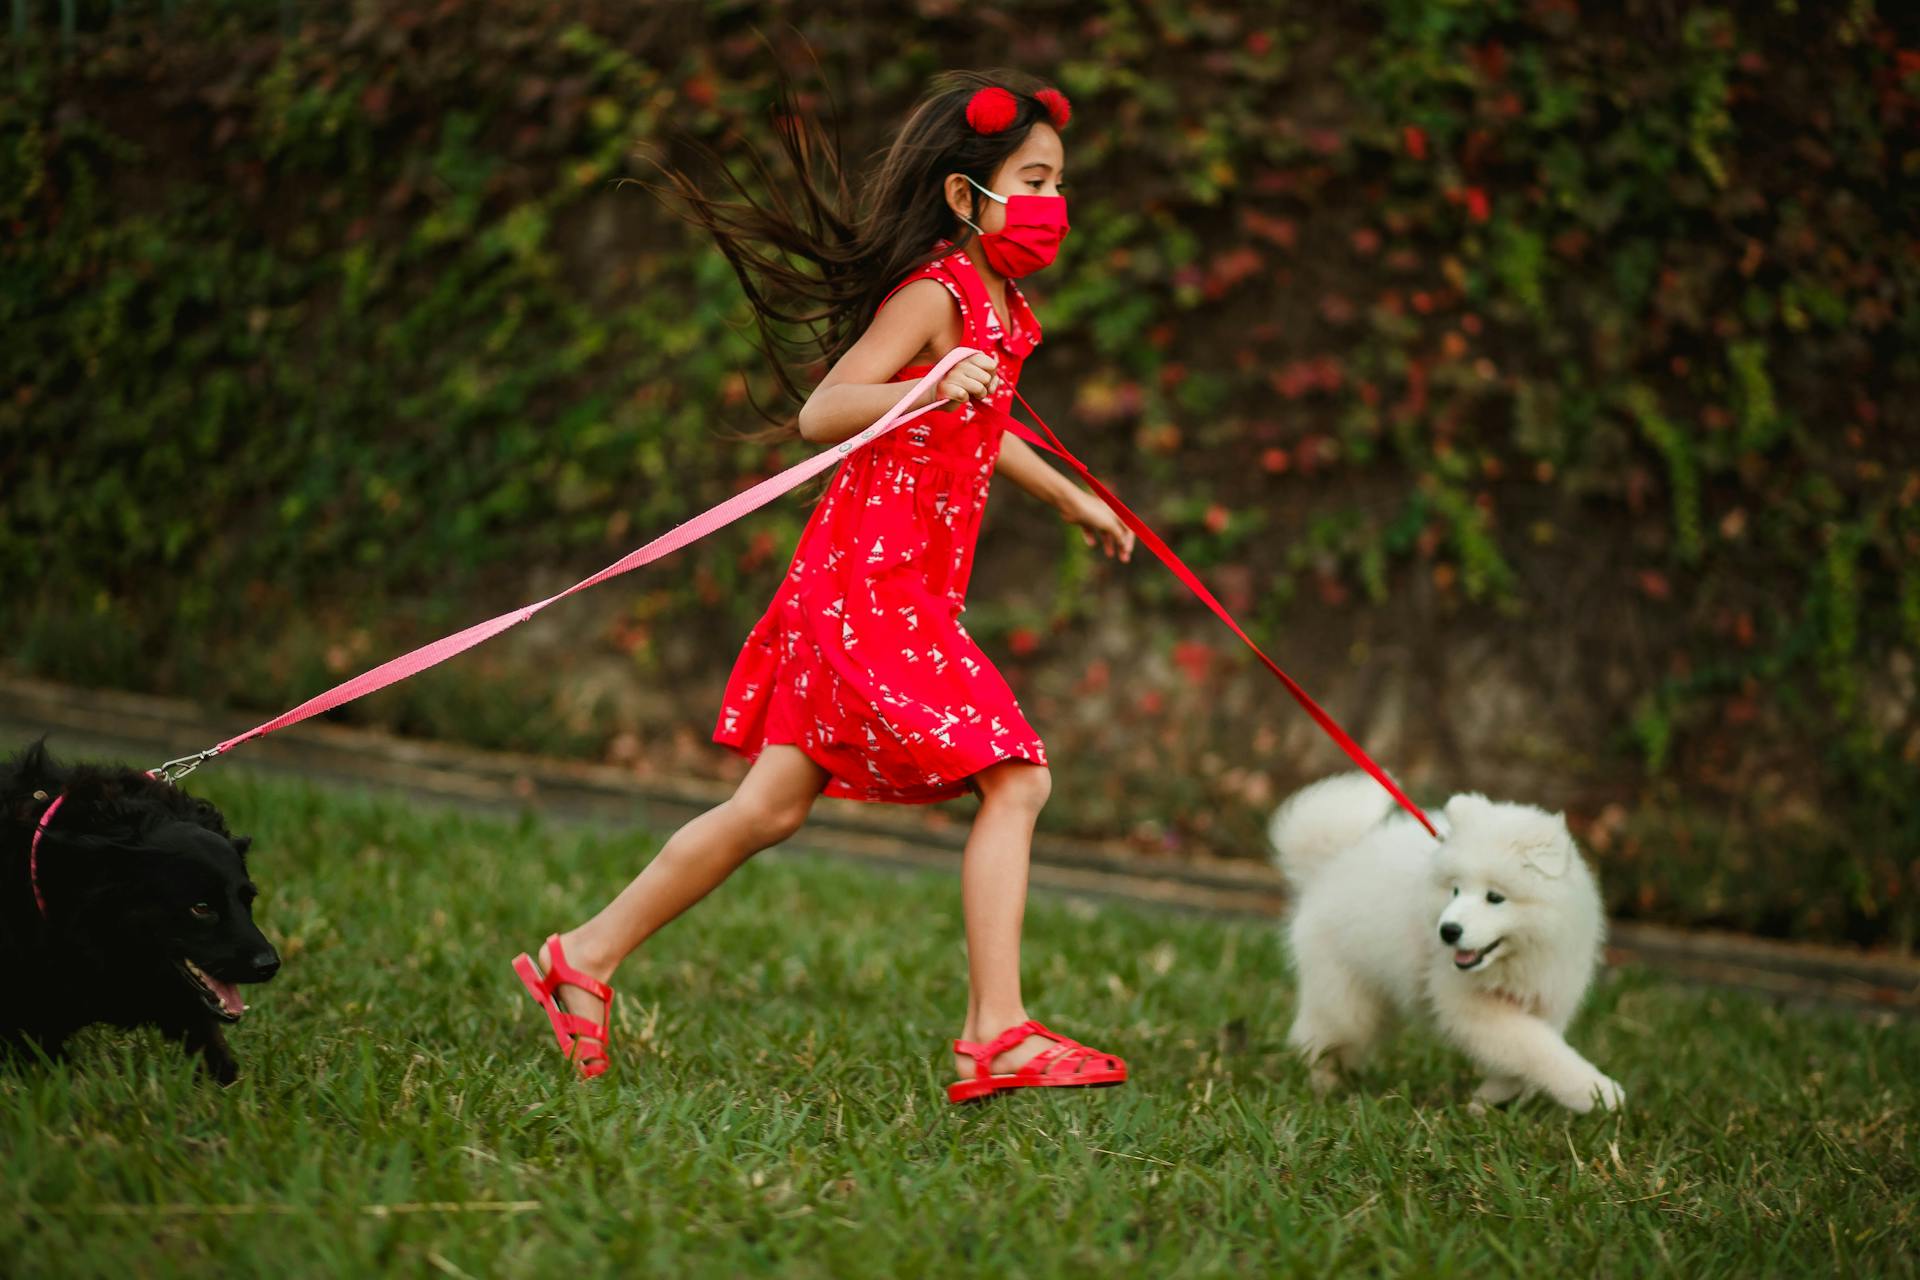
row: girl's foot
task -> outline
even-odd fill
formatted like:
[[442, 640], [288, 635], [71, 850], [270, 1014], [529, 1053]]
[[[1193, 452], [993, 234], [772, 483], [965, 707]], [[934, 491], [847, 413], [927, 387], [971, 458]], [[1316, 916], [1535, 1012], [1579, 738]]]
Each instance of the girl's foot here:
[[949, 1100], [956, 1103], [974, 1100], [1010, 1089], [1033, 1087], [1087, 1087], [1117, 1085], [1127, 1080], [1127, 1066], [1122, 1058], [1096, 1050], [1048, 1029], [1034, 1020], [1018, 1022], [985, 1044], [962, 1039], [954, 1043], [958, 1079], [947, 1088]]
[[[555, 986], [556, 997], [567, 1011], [577, 1014], [594, 1023], [603, 1024], [607, 1023], [608, 1003], [589, 989], [562, 981]], [[601, 983], [609, 983], [615, 967], [602, 963], [571, 934], [558, 935], [566, 959], [572, 967]], [[548, 943], [543, 943], [537, 953], [538, 962], [543, 972], [550, 972], [552, 959]]]
[[593, 959], [584, 947], [576, 959], [567, 937], [551, 934], [538, 950], [537, 959], [524, 954], [515, 959], [514, 969], [531, 995], [547, 1013], [559, 1046], [586, 1079], [602, 1074], [608, 1066], [609, 1014], [613, 992], [606, 982], [615, 967]]
[[[995, 1055], [989, 1062], [989, 1071], [995, 1074], [1011, 1074], [1053, 1045], [1052, 1041], [1035, 1034], [1026, 1037], [1008, 1049]], [[956, 1052], [953, 1056], [955, 1079], [970, 1079], [976, 1074], [975, 1058], [964, 1053]], [[983, 1038], [970, 1026], [961, 1037], [961, 1042], [975, 1042]]]

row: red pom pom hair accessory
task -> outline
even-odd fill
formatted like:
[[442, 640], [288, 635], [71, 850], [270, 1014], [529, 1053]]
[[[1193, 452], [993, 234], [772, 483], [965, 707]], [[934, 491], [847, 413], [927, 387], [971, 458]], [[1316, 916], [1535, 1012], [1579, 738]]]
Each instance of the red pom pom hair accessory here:
[[966, 117], [970, 126], [978, 133], [993, 134], [1003, 131], [1011, 125], [1017, 113], [1017, 101], [1008, 90], [995, 86], [988, 86], [979, 90], [969, 99], [966, 109]]
[[1064, 130], [1071, 118], [1071, 109], [1069, 101], [1062, 92], [1054, 88], [1047, 88], [1039, 91], [1034, 95], [1048, 113], [1052, 126], [1057, 130]]
[[[1010, 91], [997, 85], [980, 88], [969, 100], [966, 109], [966, 120], [975, 131], [984, 134], [997, 134], [1011, 126], [1018, 112], [1018, 101]], [[1033, 95], [1045, 109], [1055, 129], [1064, 129], [1071, 117], [1070, 103], [1058, 89], [1046, 88]]]

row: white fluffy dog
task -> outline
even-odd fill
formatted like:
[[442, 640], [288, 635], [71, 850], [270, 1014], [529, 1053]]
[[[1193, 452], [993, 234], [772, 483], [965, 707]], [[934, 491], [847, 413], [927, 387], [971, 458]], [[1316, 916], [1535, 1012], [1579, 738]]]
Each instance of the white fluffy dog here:
[[1492, 802], [1478, 794], [1455, 795], [1433, 819], [1444, 839], [1437, 843], [1365, 773], [1323, 779], [1290, 797], [1271, 815], [1269, 837], [1296, 899], [1287, 936], [1299, 981], [1299, 1009], [1288, 1039], [1310, 1062], [1315, 1089], [1325, 1091], [1362, 1062], [1395, 1013], [1426, 1013], [1444, 1036], [1473, 1058], [1487, 1074], [1474, 1095], [1474, 1110], [1539, 1090], [1577, 1112], [1622, 1106], [1624, 1090], [1566, 1043], [1563, 1034], [1592, 981], [1604, 935], [1603, 907], [1596, 885], [1561, 816], [1527, 805]]

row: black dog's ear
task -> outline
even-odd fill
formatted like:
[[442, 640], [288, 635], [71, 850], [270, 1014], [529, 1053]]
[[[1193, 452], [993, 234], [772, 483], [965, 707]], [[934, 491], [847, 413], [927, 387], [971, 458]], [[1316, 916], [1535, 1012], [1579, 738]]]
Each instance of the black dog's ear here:
[[17, 775], [22, 782], [42, 783], [54, 780], [56, 769], [45, 746], [47, 735], [43, 733], [41, 737], [28, 746], [16, 760]]
[[236, 852], [243, 861], [253, 842], [251, 835], [235, 836], [232, 841]]
[[62, 790], [63, 772], [53, 761], [45, 748], [46, 735], [44, 734], [6, 764], [3, 777], [4, 797], [8, 807], [19, 807], [23, 818], [36, 814], [44, 805], [44, 800]]

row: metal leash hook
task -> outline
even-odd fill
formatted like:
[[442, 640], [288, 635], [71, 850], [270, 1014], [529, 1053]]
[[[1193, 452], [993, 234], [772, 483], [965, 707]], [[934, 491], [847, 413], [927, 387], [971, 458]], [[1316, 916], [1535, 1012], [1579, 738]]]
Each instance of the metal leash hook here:
[[149, 775], [172, 784], [176, 784], [207, 760], [219, 755], [219, 748], [215, 747], [206, 749], [197, 753], [167, 761], [157, 768], [149, 771]]

